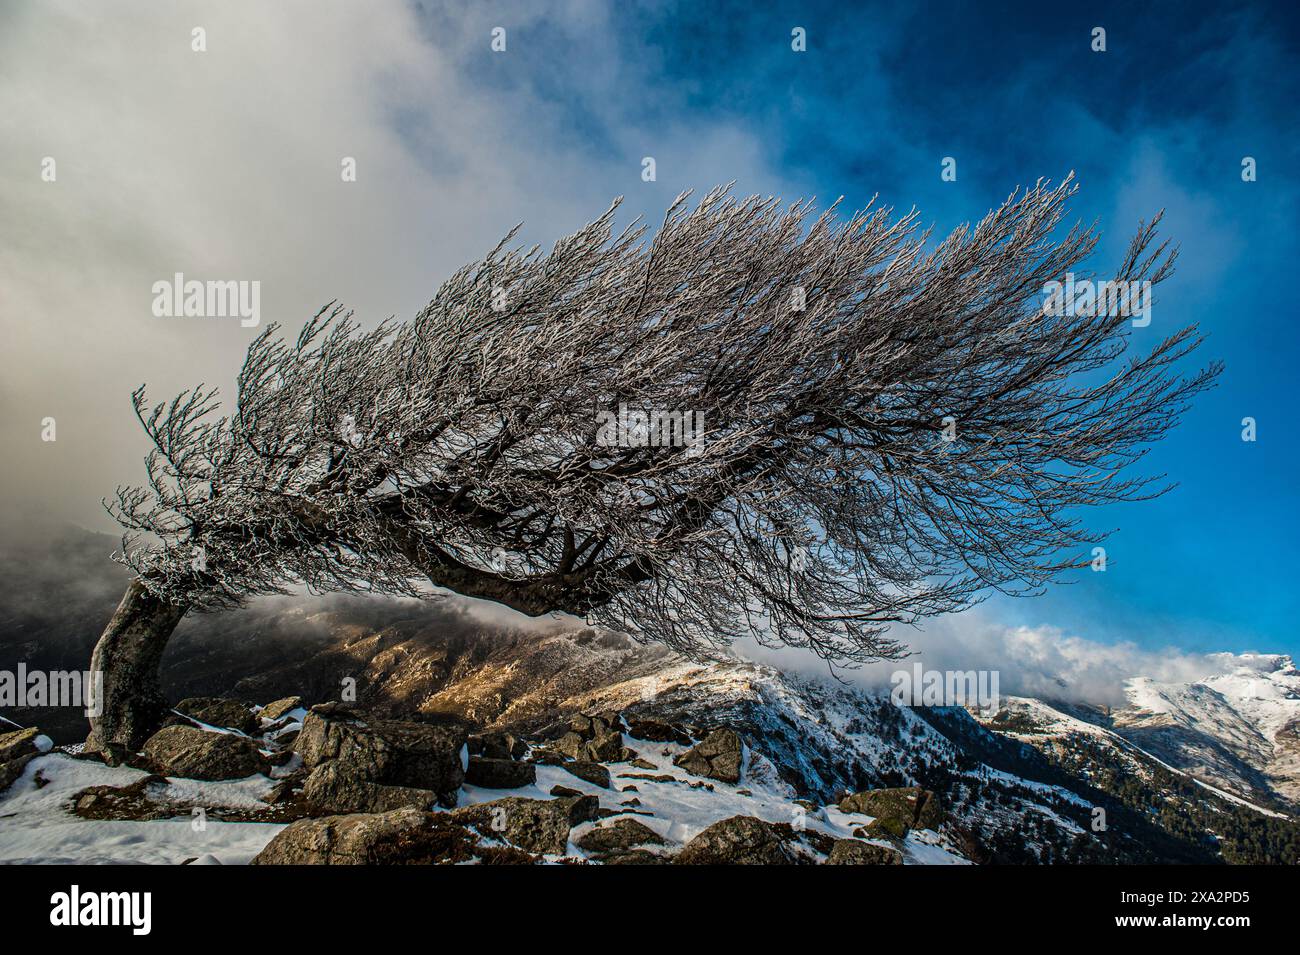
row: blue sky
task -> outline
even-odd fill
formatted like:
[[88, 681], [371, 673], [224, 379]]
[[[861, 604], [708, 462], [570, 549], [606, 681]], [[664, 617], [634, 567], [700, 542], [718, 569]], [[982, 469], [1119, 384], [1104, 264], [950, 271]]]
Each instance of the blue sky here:
[[[1149, 467], [1181, 483], [1164, 499], [1097, 512], [1094, 524], [1115, 529], [1107, 573], [1081, 573], [1073, 584], [1032, 600], [996, 600], [992, 607], [1007, 622], [1054, 626], [1095, 639], [1202, 650], [1295, 650], [1300, 540], [1294, 506], [1297, 451], [1288, 431], [1300, 334], [1287, 280], [1297, 260], [1297, 19], [1287, 5], [1238, 9], [1190, 4], [1084, 4], [1054, 13], [1037, 4], [795, 4], [753, 5], [620, 6], [610, 25], [615, 49], [592, 54], [559, 22], [534, 24], [512, 38], [520, 59], [473, 58], [464, 64], [475, 82], [507, 98], [524, 82], [553, 109], [551, 130], [578, 150], [615, 157], [641, 138], [649, 155], [668, 129], [718, 127], [742, 130], [783, 182], [858, 207], [875, 195], [903, 210], [915, 204], [940, 232], [983, 214], [1018, 186], [1076, 171], [1082, 187], [1073, 210], [1082, 221], [1097, 220], [1105, 235], [1095, 264], [1112, 265], [1139, 220], [1165, 208], [1164, 233], [1182, 246], [1178, 271], [1158, 295], [1151, 336], [1194, 321], [1210, 334], [1202, 356], [1227, 361], [1221, 385], [1199, 400], [1181, 428], [1149, 456]], [[708, 187], [718, 173], [660, 161], [658, 191], [647, 194], [629, 167], [628, 202], [652, 215], [681, 186]], [[795, 55], [788, 42], [794, 25], [807, 29], [808, 51]], [[943, 156], [957, 158], [958, 181], [941, 182], [938, 167]], [[1240, 422], [1247, 415], [1258, 419], [1258, 441], [1243, 443]], [[1255, 157], [1259, 181], [1244, 184], [1240, 174], [1242, 157]], [[1094, 26], [1106, 28], [1107, 52], [1090, 49]], [[766, 191], [769, 183], [747, 181], [739, 170], [742, 191]], [[492, 11], [480, 23], [510, 22], [504, 11]]]

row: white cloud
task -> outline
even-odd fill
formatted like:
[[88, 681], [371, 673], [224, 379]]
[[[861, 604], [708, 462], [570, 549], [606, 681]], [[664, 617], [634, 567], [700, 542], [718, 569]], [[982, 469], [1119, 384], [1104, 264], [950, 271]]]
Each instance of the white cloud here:
[[[259, 280], [263, 322], [279, 320], [291, 331], [330, 299], [343, 300], [365, 321], [413, 315], [451, 271], [489, 250], [510, 227], [524, 220], [523, 241], [547, 244], [604, 211], [615, 194], [628, 194], [626, 209], [656, 221], [677, 191], [737, 178], [739, 189], [792, 194], [792, 188], [766, 167], [759, 143], [742, 129], [677, 119], [649, 129], [636, 125], [620, 101], [629, 86], [651, 88], [645, 63], [619, 61], [602, 7], [574, 2], [539, 11], [380, 3], [136, 3], [7, 5], [0, 15], [0, 244], [0, 328], [8, 345], [0, 434], [11, 468], [4, 508], [106, 526], [97, 502], [118, 484], [140, 481], [145, 447], [128, 405], [131, 390], [144, 381], [159, 400], [199, 382], [219, 385], [227, 396], [252, 330], [233, 320], [156, 319], [150, 312], [152, 283], [183, 271], [190, 278]], [[492, 54], [487, 29], [496, 21], [510, 24], [510, 52]], [[599, 129], [599, 149], [575, 131], [573, 110]], [[641, 156], [658, 158], [659, 182], [640, 182]], [[49, 414], [59, 422], [57, 443], [40, 442], [40, 421]], [[357, 182], [343, 183], [339, 164], [345, 155], [357, 159]], [[207, 53], [191, 50], [191, 29], [206, 29]], [[45, 156], [57, 160], [57, 182], [39, 178]]]
[[[1067, 633], [1053, 626], [1005, 626], [978, 608], [929, 622], [923, 630], [902, 630], [895, 636], [907, 643], [914, 656], [903, 662], [879, 662], [854, 671], [836, 671], [846, 680], [874, 687], [888, 686], [891, 673], [919, 661], [927, 670], [998, 670], [1000, 693], [1116, 705], [1124, 703], [1123, 685], [1126, 680], [1140, 675], [1162, 682], [1190, 682], [1233, 670], [1240, 663], [1233, 654], [1189, 653], [1175, 648], [1149, 649], [1130, 642], [1104, 643]], [[790, 650], [772, 651], [746, 645], [745, 656], [804, 674], [826, 674], [826, 665], [807, 654]]]

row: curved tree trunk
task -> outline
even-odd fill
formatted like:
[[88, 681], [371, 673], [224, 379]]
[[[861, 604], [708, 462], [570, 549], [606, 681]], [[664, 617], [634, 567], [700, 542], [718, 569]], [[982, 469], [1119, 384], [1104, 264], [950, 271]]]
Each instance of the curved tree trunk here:
[[94, 649], [90, 665], [92, 673], [103, 674], [100, 699], [93, 701], [90, 732], [85, 745], [86, 751], [99, 752], [111, 763], [119, 762], [138, 749], [160, 725], [168, 708], [159, 685], [159, 666], [166, 643], [188, 608], [152, 596], [138, 578], [132, 581]]

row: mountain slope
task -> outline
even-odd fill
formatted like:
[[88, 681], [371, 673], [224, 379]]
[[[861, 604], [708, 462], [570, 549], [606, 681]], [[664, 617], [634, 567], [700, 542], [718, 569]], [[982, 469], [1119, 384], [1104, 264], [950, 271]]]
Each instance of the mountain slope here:
[[[737, 660], [702, 664], [561, 619], [528, 620], [459, 598], [438, 602], [331, 597], [265, 599], [244, 610], [186, 619], [163, 657], [163, 681], [168, 697], [223, 696], [259, 703], [299, 694], [309, 703], [351, 697], [375, 714], [406, 719], [453, 713], [484, 729], [536, 733], [577, 713], [615, 711], [701, 729], [727, 725], [745, 738], [764, 797], [825, 806], [849, 790], [916, 785], [938, 792], [949, 814], [936, 848], [974, 862], [1138, 862], [1299, 861], [1300, 843], [1287, 804], [1295, 799], [1300, 746], [1300, 676], [1286, 657], [1234, 657], [1222, 676], [1190, 684], [1129, 683], [1129, 706], [1114, 713], [1075, 704], [1013, 698], [984, 722], [962, 709], [894, 707], [886, 694], [788, 674]], [[9, 564], [24, 586], [0, 597], [0, 668], [84, 666], [102, 621], [110, 614], [122, 583], [114, 565], [71, 561], [87, 579], [58, 585], [59, 566]], [[59, 743], [76, 743], [86, 731], [83, 716], [65, 711], [3, 713], [25, 725], [37, 724]], [[52, 544], [59, 553], [77, 553], [76, 534]], [[104, 550], [106, 538], [82, 534], [87, 551]]]
[[1112, 725], [1121, 735], [1170, 764], [1216, 786], [1252, 800], [1300, 805], [1300, 675], [1289, 656], [1245, 654], [1223, 658], [1232, 665], [1228, 672], [1191, 683], [1161, 683], [1145, 678], [1132, 679], [1125, 687], [1129, 705], [1112, 715]]
[[[1239, 848], [1242, 828], [1269, 817], [1191, 782], [1116, 733], [1039, 701], [1018, 701], [983, 726], [962, 709], [895, 707], [885, 694], [791, 675], [745, 662], [694, 663], [614, 635], [547, 621], [513, 629], [482, 621], [462, 605], [432, 606], [407, 602], [387, 602], [378, 618], [370, 602], [341, 600], [308, 619], [334, 635], [315, 650], [220, 685], [187, 682], [186, 689], [262, 701], [296, 691], [312, 699], [336, 699], [345, 680], [354, 681], [357, 703], [380, 714], [403, 717], [436, 714], [460, 715], [483, 728], [529, 734], [581, 712], [617, 712], [700, 728], [727, 726], [742, 734], [763, 767], [795, 797], [825, 805], [847, 791], [918, 784], [940, 793], [951, 812], [943, 846], [975, 862], [1211, 862], [1259, 853]], [[176, 648], [173, 668], [212, 676], [213, 655], [194, 639]], [[1150, 811], [1164, 800], [1180, 809], [1179, 819]], [[1094, 811], [1104, 809], [1108, 828], [1094, 832]]]
[[1035, 699], [1012, 697], [984, 721], [987, 727], [1030, 746], [1065, 777], [1088, 785], [1125, 809], [1125, 816], [1109, 818], [1108, 825], [1131, 825], [1134, 814], [1180, 843], [1199, 846], [1230, 863], [1300, 863], [1300, 826], [1291, 815], [1217, 788], [1147, 752], [1121, 732], [1098, 724], [1105, 719], [1102, 713], [1077, 706], [1051, 705]]

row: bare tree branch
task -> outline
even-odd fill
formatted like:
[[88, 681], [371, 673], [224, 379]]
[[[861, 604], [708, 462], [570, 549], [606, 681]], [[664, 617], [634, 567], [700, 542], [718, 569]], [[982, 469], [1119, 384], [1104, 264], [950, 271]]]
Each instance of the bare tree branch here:
[[[147, 488], [120, 489], [111, 510], [130, 534], [123, 557], [153, 594], [204, 610], [302, 582], [314, 588], [420, 594], [431, 583], [535, 613], [564, 610], [695, 655], [713, 652], [746, 635], [853, 663], [900, 653], [887, 628], [967, 606], [988, 592], [1031, 593], [1087, 560], [1083, 549], [1105, 538], [1082, 523], [1086, 507], [1162, 494], [1169, 486], [1132, 468], [1220, 372], [1218, 363], [1184, 377], [1174, 367], [1202, 341], [1193, 325], [1134, 354], [1131, 318], [1112, 310], [1059, 314], [1043, 308], [1043, 286], [1070, 273], [1083, 280], [1098, 233], [1078, 226], [1057, 237], [1073, 184], [1053, 186], [1041, 183], [933, 245], [916, 216], [869, 208], [837, 220], [835, 206], [810, 221], [812, 205], [712, 191], [693, 209], [679, 196], [651, 240], [639, 226], [613, 234], [614, 207], [550, 251], [497, 249], [451, 276], [414, 320], [364, 331], [336, 304], [321, 310], [291, 344], [269, 327], [249, 346], [232, 415], [216, 419], [214, 393], [200, 388], [150, 410], [138, 390], [135, 407], [152, 442]], [[704, 423], [704, 441], [597, 442], [598, 422], [623, 406]], [[1158, 218], [1140, 227], [1112, 280], [1156, 285], [1171, 274], [1175, 253], [1155, 241]]]

